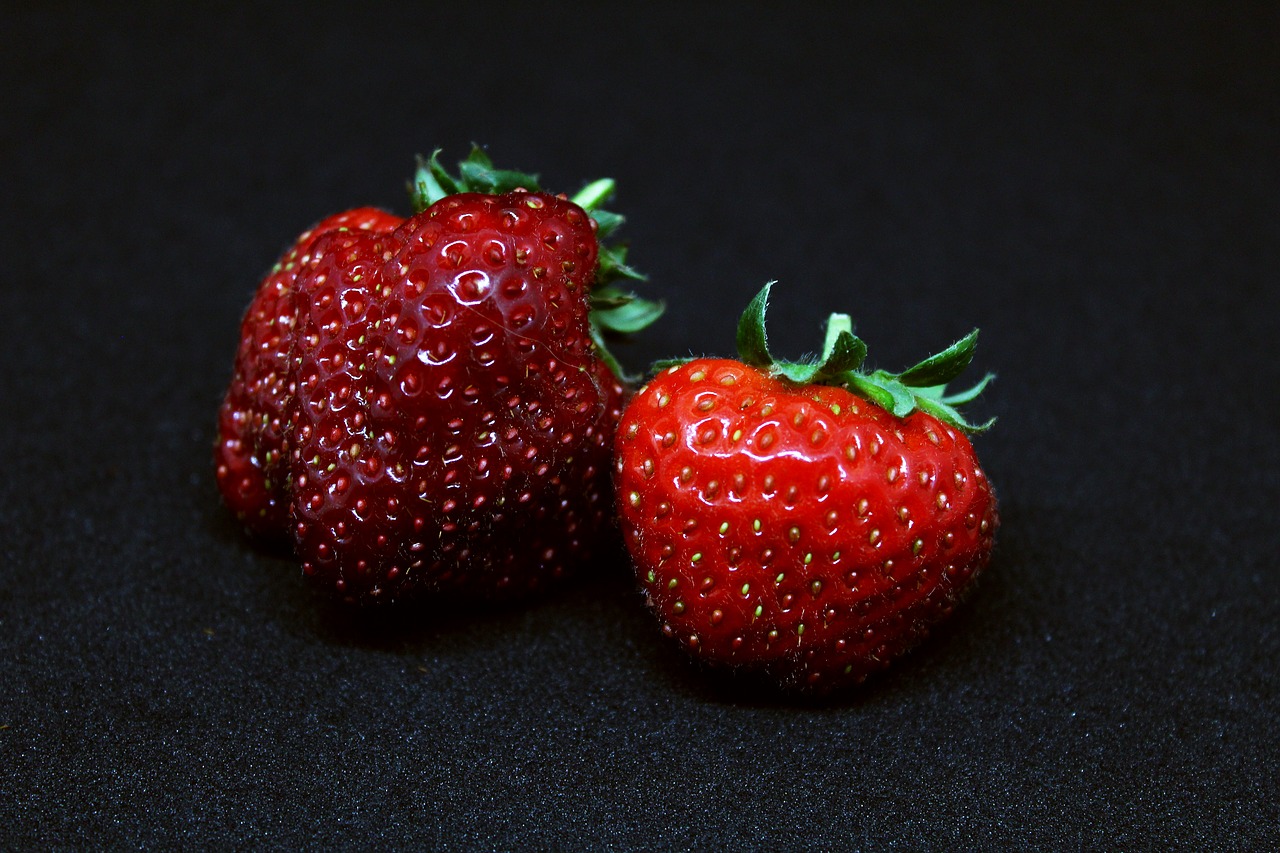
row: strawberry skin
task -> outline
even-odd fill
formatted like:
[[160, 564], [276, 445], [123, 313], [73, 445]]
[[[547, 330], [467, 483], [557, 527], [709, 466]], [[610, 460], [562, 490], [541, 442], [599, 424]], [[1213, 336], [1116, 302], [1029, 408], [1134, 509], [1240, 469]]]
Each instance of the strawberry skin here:
[[662, 370], [630, 403], [620, 424], [615, 451], [615, 479], [621, 526], [647, 601], [666, 633], [702, 661], [760, 675], [786, 689], [819, 694], [859, 683], [919, 643], [930, 628], [948, 615], [988, 562], [998, 522], [995, 496], [962, 429], [919, 409], [900, 417], [842, 386], [799, 383], [766, 368], [735, 360], [702, 358]]
[[454, 591], [484, 597], [524, 593], [567, 575], [617, 538], [612, 519], [610, 447], [626, 394], [617, 363], [604, 347], [604, 332], [635, 332], [656, 318], [662, 307], [615, 288], [613, 279], [640, 277], [626, 265], [624, 248], [602, 242], [623, 219], [599, 208], [614, 186], [607, 179], [586, 185], [572, 200], [540, 191], [536, 176], [498, 169], [476, 148], [453, 177], [433, 157], [421, 162], [412, 191], [416, 213], [407, 220], [366, 207], [331, 216], [301, 236], [262, 283], [244, 319], [233, 377], [220, 413], [215, 468], [224, 500], [253, 534], [291, 540], [306, 576], [347, 602], [392, 602], [427, 592]]
[[302, 310], [295, 348], [297, 395], [291, 410], [293, 506], [297, 547], [306, 573], [352, 601], [404, 597], [419, 591], [454, 589], [488, 595], [527, 591], [559, 578], [588, 559], [611, 533], [610, 445], [622, 407], [623, 385], [595, 353], [589, 326], [589, 292], [596, 266], [596, 241], [588, 214], [570, 201], [540, 193], [449, 195], [389, 234], [334, 232], [318, 240], [297, 285]]
[[300, 265], [304, 264], [313, 241], [323, 233], [339, 230], [388, 231], [398, 226], [403, 219], [375, 208], [359, 208], [332, 215], [301, 234], [263, 280], [243, 318], [232, 378], [219, 412], [215, 465], [216, 482], [227, 505], [250, 531], [268, 540], [286, 537], [289, 529], [285, 435], [290, 346], [298, 314], [294, 291]]

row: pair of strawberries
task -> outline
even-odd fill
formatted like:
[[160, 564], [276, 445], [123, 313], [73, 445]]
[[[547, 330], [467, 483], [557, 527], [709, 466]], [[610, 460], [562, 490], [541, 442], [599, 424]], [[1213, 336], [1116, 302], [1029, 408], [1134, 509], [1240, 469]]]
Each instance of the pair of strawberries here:
[[405, 219], [367, 207], [333, 215], [303, 234], [262, 282], [244, 319], [232, 380], [220, 412], [215, 464], [222, 497], [253, 534], [291, 542], [307, 576], [352, 603], [389, 602], [450, 591], [483, 598], [528, 593], [570, 574], [610, 548], [619, 526], [661, 630], [702, 660], [764, 675], [784, 687], [818, 694], [859, 682], [913, 646], [951, 610], [989, 558], [997, 524], [996, 501], [964, 432], [975, 429], [957, 410], [986, 384], [952, 395], [945, 388], [972, 360], [976, 332], [901, 374], [862, 370], [867, 350], [845, 315], [832, 315], [821, 355], [805, 362], [776, 361], [768, 350], [763, 324], [770, 287], [753, 299], [738, 327], [739, 360], [699, 358], [659, 365], [653, 378], [635, 394], [605, 346], [606, 335], [638, 331], [658, 316], [661, 307], [623, 291], [616, 283], [634, 277], [621, 247], [607, 243], [622, 218], [601, 209], [613, 183], [598, 180], [570, 199], [540, 191], [534, 175], [498, 170], [477, 148], [452, 176], [432, 156], [415, 175], [415, 216]]

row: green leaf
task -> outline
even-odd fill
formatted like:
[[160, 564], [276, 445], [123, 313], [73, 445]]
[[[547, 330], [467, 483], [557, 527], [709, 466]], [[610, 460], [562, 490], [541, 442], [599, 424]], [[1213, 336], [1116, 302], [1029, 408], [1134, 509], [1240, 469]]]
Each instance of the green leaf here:
[[638, 381], [638, 377], [632, 375], [627, 372], [608, 349], [601, 330], [594, 322], [590, 327], [590, 336], [596, 348], [598, 356], [621, 381], [629, 384]]
[[993, 418], [981, 424], [973, 424], [956, 408], [944, 402], [928, 398], [921, 398], [917, 400], [920, 409], [946, 423], [965, 432], [974, 433], [986, 432], [997, 420]]
[[474, 147], [470, 156], [459, 164], [461, 183], [468, 191], [495, 194], [507, 193], [519, 188], [537, 192], [540, 188], [538, 176], [520, 171], [495, 169], [491, 160], [480, 148]]
[[737, 330], [736, 341], [739, 356], [743, 362], [750, 365], [766, 367], [773, 364], [773, 359], [768, 350], [765, 319], [770, 291], [775, 281], [767, 282], [748, 305], [740, 318]]
[[972, 360], [979, 331], [975, 329], [971, 333], [940, 352], [922, 361], [897, 376], [906, 385], [918, 387], [944, 385], [955, 378], [966, 369]]
[[592, 320], [604, 331], [625, 334], [635, 333], [649, 326], [665, 312], [665, 303], [641, 298], [633, 295], [626, 295], [630, 297], [615, 302], [607, 307], [601, 307], [593, 300]]
[[465, 190], [444, 167], [439, 161], [439, 155], [442, 149], [437, 149], [432, 155], [428, 162], [428, 169], [431, 175], [446, 195], [457, 194]]
[[851, 372], [844, 378], [847, 385], [853, 390], [888, 411], [892, 411], [894, 407], [894, 397], [892, 392], [866, 375], [856, 372]]
[[428, 208], [432, 204], [457, 190], [452, 178], [445, 172], [443, 176], [446, 183], [442, 183], [435, 170], [439, 169], [438, 156], [441, 150], [437, 149], [428, 160], [419, 156], [411, 190], [411, 202], [415, 212], [420, 212]]
[[896, 376], [881, 370], [877, 370], [868, 377], [873, 381], [878, 384], [891, 395], [892, 403], [888, 410], [897, 417], [905, 417], [917, 408], [917, 398], [905, 384]]
[[982, 393], [982, 392], [995, 377], [995, 373], [988, 373], [977, 383], [968, 389], [954, 394], [941, 396], [940, 398], [942, 402], [952, 405], [959, 405], [970, 402]]
[[937, 385], [935, 386], [912, 386], [910, 390], [918, 397], [923, 397], [936, 400], [943, 400], [945, 396], [946, 385]]
[[599, 248], [596, 278], [597, 284], [606, 284], [617, 279], [647, 280], [646, 276], [625, 263], [626, 249], [625, 245], [601, 246]]
[[596, 288], [592, 291], [590, 299], [592, 310], [598, 310], [619, 307], [637, 298], [635, 294], [624, 291], [613, 285], [604, 285]]
[[769, 369], [772, 374], [784, 377], [789, 381], [801, 385], [807, 385], [812, 384], [817, 380], [820, 366], [817, 362], [800, 362], [776, 361], [771, 364]]
[[463, 163], [469, 163], [481, 168], [488, 169], [493, 169], [494, 165], [487, 153], [479, 144], [473, 142], [467, 158]]
[[604, 240], [610, 236], [624, 223], [625, 219], [622, 215], [604, 210], [594, 210], [589, 213], [597, 224], [596, 236], [598, 240]]
[[593, 212], [614, 194], [615, 182], [612, 178], [602, 178], [587, 184], [570, 199], [576, 204], [589, 212]]
[[994, 424], [994, 418], [982, 424], [973, 424], [960, 413], [958, 406], [976, 398], [994, 377], [991, 373], [965, 391], [947, 394], [947, 384], [971, 363], [976, 346], [977, 330], [898, 375], [879, 368], [871, 373], [864, 370], [868, 346], [853, 332], [853, 323], [848, 314], [831, 314], [828, 320], [821, 356], [797, 361], [777, 361], [769, 351], [766, 330], [766, 313], [774, 281], [769, 281], [751, 300], [740, 318], [737, 330], [739, 357], [744, 363], [767, 369], [771, 374], [796, 384], [820, 384], [843, 387], [865, 398], [901, 419], [921, 409], [960, 429], [971, 432], [981, 432]]
[[864, 362], [867, 352], [867, 345], [854, 334], [851, 318], [846, 314], [832, 314], [829, 318], [818, 374], [824, 378], [831, 378], [847, 372], [857, 370]]

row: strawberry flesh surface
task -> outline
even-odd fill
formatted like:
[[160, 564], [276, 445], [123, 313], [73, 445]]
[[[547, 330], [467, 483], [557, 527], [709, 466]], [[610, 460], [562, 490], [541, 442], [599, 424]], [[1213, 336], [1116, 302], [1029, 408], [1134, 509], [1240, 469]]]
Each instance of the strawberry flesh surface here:
[[615, 474], [620, 520], [648, 602], [667, 633], [704, 661], [761, 674], [785, 688], [821, 694], [861, 681], [919, 643], [930, 627], [947, 616], [989, 559], [998, 522], [995, 497], [964, 433], [919, 410], [902, 419], [840, 387], [793, 384], [735, 360], [698, 359], [659, 374], [631, 403], [618, 430]]
[[289, 393], [289, 358], [297, 316], [295, 289], [301, 264], [317, 237], [334, 230], [389, 231], [403, 222], [401, 218], [374, 208], [358, 208], [330, 216], [300, 235], [262, 282], [244, 316], [231, 382], [219, 412], [219, 440], [215, 448], [215, 473], [224, 501], [250, 531], [266, 539], [282, 539], [288, 535], [288, 465], [284, 457], [286, 410]]
[[600, 358], [590, 336], [589, 299], [599, 253], [592, 221], [578, 205], [547, 193], [518, 191], [499, 195], [467, 193], [448, 196], [406, 221], [376, 212], [345, 222], [332, 218], [306, 234], [264, 281], [245, 319], [235, 373], [220, 420], [217, 479], [228, 504], [255, 533], [291, 535], [306, 574], [342, 598], [354, 602], [392, 601], [431, 591], [454, 590], [485, 597], [529, 591], [570, 573], [612, 538], [609, 452], [625, 388]]

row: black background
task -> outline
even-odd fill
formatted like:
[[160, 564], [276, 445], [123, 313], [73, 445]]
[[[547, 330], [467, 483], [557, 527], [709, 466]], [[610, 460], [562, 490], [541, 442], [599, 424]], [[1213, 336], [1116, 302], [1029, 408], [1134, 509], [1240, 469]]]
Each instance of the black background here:
[[[805, 6], [570, 6], [419, 3], [400, 8], [314, 5], [287, 13], [191, 6], [18, 5], [0, 28], [0, 143], [5, 221], [0, 232], [0, 526], [0, 847], [455, 847], [481, 849], [836, 849], [1116, 848], [1272, 849], [1280, 838], [1280, 570], [1277, 566], [1280, 448], [1274, 425], [1280, 298], [1280, 16], [1274, 6], [1174, 3], [1086, 13], [1076, 6]], [[705, 677], [662, 641], [620, 564], [536, 601], [499, 610], [358, 617], [314, 598], [291, 561], [253, 548], [219, 504], [209, 466], [215, 411], [229, 373], [239, 318], [259, 278], [298, 232], [325, 214], [366, 202], [404, 211], [413, 156], [441, 145], [452, 162], [476, 140], [502, 165], [539, 171], [548, 187], [573, 191], [588, 177], [615, 176], [634, 260], [669, 307], [667, 320], [619, 353], [634, 368], [662, 355], [731, 352], [735, 316], [764, 280], [779, 279], [771, 314], [774, 349], [793, 356], [815, 347], [828, 312], [851, 311], [878, 365], [897, 369], [980, 325], [977, 367], [1000, 376], [973, 414], [1000, 420], [976, 445], [1002, 499], [1004, 525], [992, 566], [967, 606], [924, 647], [864, 689], [825, 705], [800, 705]]]

